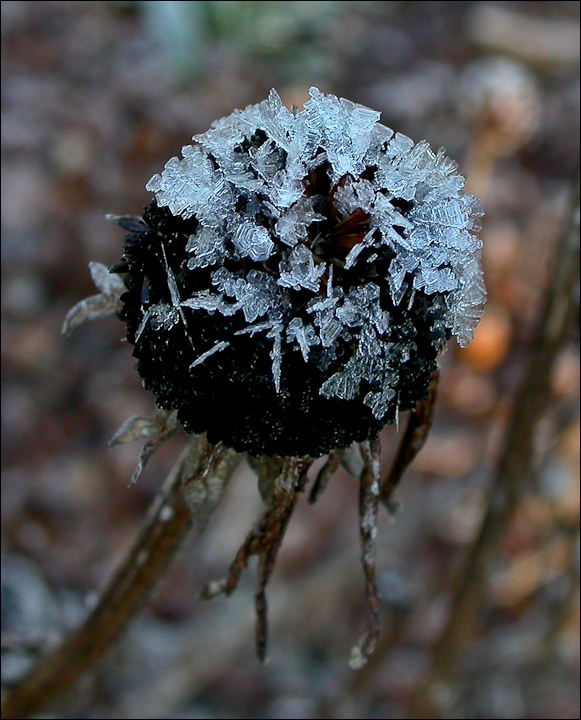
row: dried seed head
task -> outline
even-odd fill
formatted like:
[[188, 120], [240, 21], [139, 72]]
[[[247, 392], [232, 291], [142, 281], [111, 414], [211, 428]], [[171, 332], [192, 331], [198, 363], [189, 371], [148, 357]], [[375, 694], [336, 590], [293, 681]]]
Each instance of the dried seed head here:
[[452, 334], [466, 346], [480, 318], [485, 294], [480, 265], [480, 242], [472, 235], [483, 210], [477, 197], [462, 193], [464, 180], [442, 150], [435, 155], [424, 140], [418, 144], [378, 123], [377, 111], [310, 89], [311, 98], [302, 112], [286, 110], [274, 89], [266, 101], [231, 114], [182, 149], [183, 159], [174, 158], [146, 185], [156, 196], [127, 236], [120, 272], [127, 272], [122, 312], [144, 384], [164, 409], [177, 409], [179, 421], [188, 432], [207, 432], [209, 439], [255, 455], [317, 456], [367, 438], [425, 397], [437, 356]]

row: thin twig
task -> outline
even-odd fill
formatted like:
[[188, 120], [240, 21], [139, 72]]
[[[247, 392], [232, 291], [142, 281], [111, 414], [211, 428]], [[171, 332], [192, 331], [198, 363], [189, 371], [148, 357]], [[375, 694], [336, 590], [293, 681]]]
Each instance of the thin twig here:
[[577, 181], [570, 227], [556, 244], [553, 271], [541, 301], [538, 324], [529, 348], [529, 355], [523, 376], [513, 400], [503, 447], [499, 455], [489, 494], [490, 502], [479, 536], [469, 552], [453, 593], [449, 620], [434, 650], [431, 667], [426, 680], [418, 689], [411, 703], [411, 718], [437, 718], [447, 716], [447, 707], [453, 699], [462, 653], [470, 644], [477, 630], [490, 574], [498, 555], [502, 541], [516, 505], [523, 485], [532, 468], [534, 430], [545, 411], [550, 397], [550, 378], [552, 365], [566, 333], [573, 308], [573, 293], [579, 270], [579, 185]]
[[[194, 519], [182, 493], [182, 485], [204, 480], [214, 472], [219, 472], [223, 455], [221, 446], [213, 453], [204, 439], [194, 438], [171, 471], [151, 507], [140, 535], [129, 554], [115, 574], [96, 606], [84, 622], [55, 652], [44, 658], [26, 679], [8, 695], [2, 705], [2, 718], [24, 718], [36, 713], [67, 690], [104, 655], [134, 616], [144, 605], [158, 582], [166, 572], [171, 560], [182, 545]], [[199, 463], [204, 444], [209, 451], [203, 454], [205, 462]], [[192, 464], [196, 468], [190, 476]], [[231, 463], [228, 471], [233, 472]]]
[[383, 481], [381, 488], [381, 501], [391, 513], [394, 509], [393, 494], [404, 473], [424, 445], [431, 427], [437, 391], [439, 376], [439, 369], [432, 372], [428, 394], [425, 399], [418, 404], [410, 416], [407, 427], [390, 470]]

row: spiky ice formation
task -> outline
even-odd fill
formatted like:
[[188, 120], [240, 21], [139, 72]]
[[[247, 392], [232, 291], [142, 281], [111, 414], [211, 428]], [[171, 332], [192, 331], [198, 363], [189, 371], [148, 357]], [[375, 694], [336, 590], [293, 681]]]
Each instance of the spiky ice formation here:
[[379, 112], [312, 89], [302, 112], [286, 110], [274, 89], [265, 101], [224, 118], [182, 150], [182, 159], [174, 158], [146, 186], [156, 197], [139, 221], [121, 220], [131, 226], [119, 272], [127, 272], [123, 313], [142, 379], [161, 407], [176, 409], [186, 431], [208, 433], [208, 438], [254, 454], [316, 456], [370, 437], [424, 397], [437, 356], [452, 335], [466, 346], [481, 316], [485, 293], [480, 264], [480, 242], [473, 234], [483, 210], [478, 199], [463, 192], [464, 181], [442, 149], [435, 155], [424, 140], [418, 144], [378, 123]]

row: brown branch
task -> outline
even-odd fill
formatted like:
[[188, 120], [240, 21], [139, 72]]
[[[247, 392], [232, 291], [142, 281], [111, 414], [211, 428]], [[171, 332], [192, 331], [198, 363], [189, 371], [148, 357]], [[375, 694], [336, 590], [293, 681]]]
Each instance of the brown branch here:
[[543, 637], [539, 640], [538, 645], [531, 653], [532, 657], [539, 666], [548, 662], [550, 658], [554, 657], [558, 643], [569, 622], [578, 603], [579, 574], [578, 565], [578, 554], [580, 523], [580, 519], [578, 516], [575, 522], [565, 524], [560, 530], [561, 535], [567, 542], [567, 561], [565, 575], [568, 584], [566, 592], [552, 616], [551, 621]]
[[470, 644], [477, 631], [491, 571], [498, 556], [501, 544], [523, 485], [532, 468], [534, 431], [549, 402], [551, 368], [566, 333], [573, 310], [573, 292], [579, 271], [579, 185], [577, 181], [570, 227], [556, 243], [552, 278], [548, 283], [541, 300], [537, 327], [532, 340], [523, 376], [514, 396], [503, 446], [500, 452], [489, 493], [490, 502], [479, 536], [470, 551], [456, 583], [448, 622], [434, 650], [431, 668], [426, 680], [418, 689], [412, 701], [411, 718], [438, 718], [447, 716], [447, 705], [453, 696], [463, 652]]
[[8, 695], [2, 705], [2, 718], [23, 718], [38, 712], [76, 683], [82, 675], [94, 666], [119, 636], [136, 613], [143, 607], [158, 582], [167, 570], [171, 560], [182, 545], [194, 519], [182, 492], [182, 485], [206, 480], [210, 475], [233, 471], [232, 463], [225, 469], [223, 448], [217, 447], [215, 453], [205, 440], [196, 437], [186, 449], [168, 476], [151, 507], [140, 535], [126, 558], [111, 580], [96, 606], [84, 622], [55, 652], [44, 658], [26, 679]]

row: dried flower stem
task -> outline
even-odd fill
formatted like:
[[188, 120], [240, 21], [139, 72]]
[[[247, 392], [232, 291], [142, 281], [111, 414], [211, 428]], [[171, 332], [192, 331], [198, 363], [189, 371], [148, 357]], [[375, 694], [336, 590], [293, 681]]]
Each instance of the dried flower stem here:
[[255, 599], [257, 618], [256, 636], [257, 652], [260, 661], [264, 661], [266, 657], [268, 626], [267, 615], [266, 586], [274, 568], [277, 555], [299, 494], [303, 490], [307, 480], [307, 472], [312, 462], [289, 457], [284, 459], [281, 471], [274, 484], [271, 504], [249, 534], [233, 560], [226, 579], [209, 584], [201, 596], [205, 599], [209, 599], [221, 593], [229, 595], [236, 589], [241, 575], [247, 565], [249, 558], [254, 555], [259, 556], [258, 583]]
[[[103, 656], [138, 611], [143, 607], [157, 583], [166, 572], [170, 562], [182, 545], [194, 519], [181, 491], [182, 485], [205, 480], [211, 475], [225, 470], [223, 447], [217, 446], [215, 450], [200, 438], [194, 438], [171, 471], [153, 503], [140, 535], [131, 551], [110, 582], [97, 605], [83, 623], [55, 652], [43, 659], [27, 678], [7, 696], [2, 705], [2, 718], [23, 718], [36, 713], [68, 689]], [[230, 474], [234, 469], [231, 462], [226, 469]], [[192, 465], [196, 469], [190, 474]]]
[[365, 593], [367, 605], [366, 614], [366, 631], [352, 651], [349, 664], [354, 669], [359, 669], [365, 664], [369, 655], [374, 651], [379, 633], [380, 625], [380, 614], [376, 575], [375, 556], [377, 532], [377, 520], [380, 498], [380, 442], [377, 438], [372, 441], [365, 441], [360, 444], [364, 465], [360, 480], [359, 512], [360, 518], [360, 531], [362, 550], [362, 562], [365, 580]]
[[486, 594], [487, 583], [524, 482], [531, 471], [534, 431], [549, 402], [551, 369], [566, 332], [573, 308], [573, 292], [579, 271], [579, 185], [577, 181], [570, 227], [556, 244], [553, 271], [540, 305], [538, 325], [529, 348], [529, 356], [523, 377], [514, 397], [503, 447], [500, 453], [489, 494], [490, 502], [479, 536], [470, 551], [456, 585], [448, 622], [434, 650], [431, 669], [425, 682], [418, 689], [412, 701], [411, 718], [435, 718], [447, 716], [447, 706], [454, 697], [454, 686], [462, 653], [472, 640], [476, 632]]
[[435, 370], [431, 377], [429, 391], [427, 397], [417, 405], [410, 416], [406, 430], [399, 447], [396, 456], [388, 474], [383, 481], [381, 488], [381, 500], [390, 512], [394, 510], [392, 496], [404, 473], [424, 445], [431, 427], [439, 378], [439, 370]]

